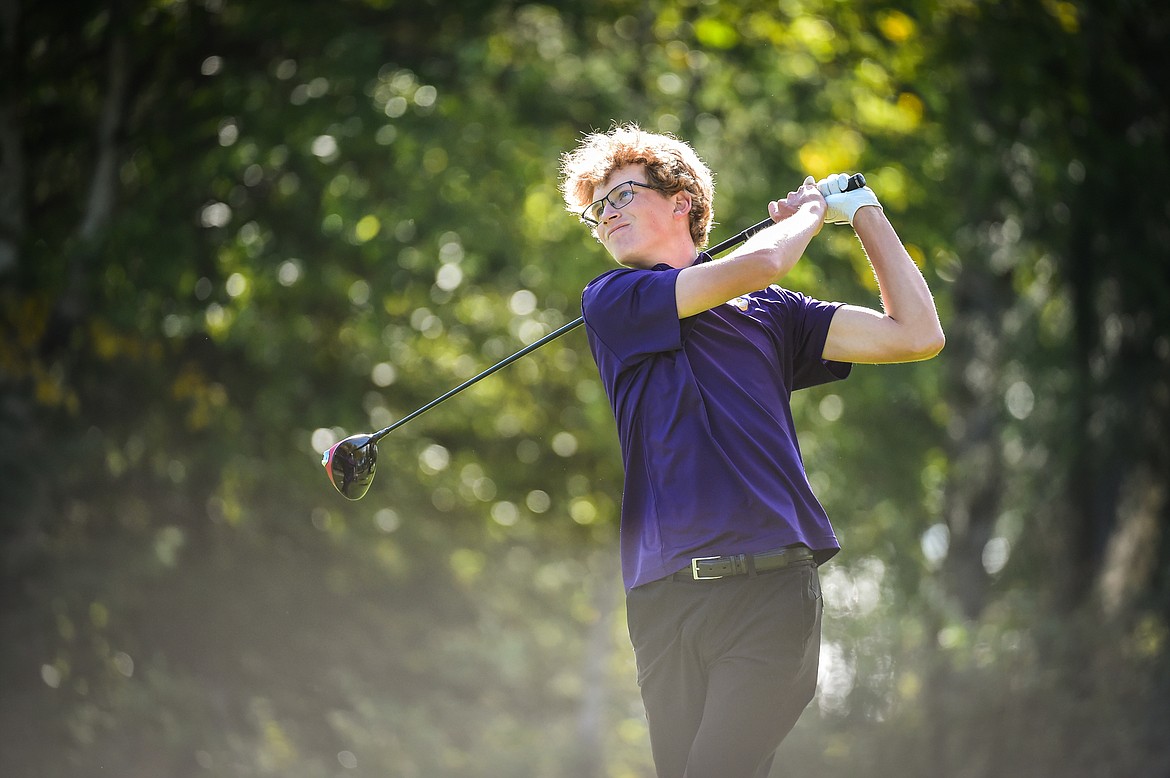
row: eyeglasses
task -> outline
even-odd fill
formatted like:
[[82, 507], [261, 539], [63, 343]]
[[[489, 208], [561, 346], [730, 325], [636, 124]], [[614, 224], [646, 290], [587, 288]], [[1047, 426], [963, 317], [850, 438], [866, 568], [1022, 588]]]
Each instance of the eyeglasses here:
[[592, 226], [598, 225], [607, 202], [617, 209], [622, 209], [634, 199], [634, 186], [662, 191], [660, 187], [644, 184], [634, 181], [626, 181], [616, 186], [603, 198], [592, 203], [582, 211], [580, 218], [586, 223]]

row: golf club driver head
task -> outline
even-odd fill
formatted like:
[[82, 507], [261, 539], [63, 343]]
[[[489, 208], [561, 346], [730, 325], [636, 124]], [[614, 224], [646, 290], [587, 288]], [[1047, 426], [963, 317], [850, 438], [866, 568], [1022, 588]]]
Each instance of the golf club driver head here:
[[369, 489], [376, 472], [377, 454], [376, 443], [372, 442], [370, 434], [362, 433], [349, 436], [335, 444], [324, 452], [322, 462], [328, 478], [342, 496], [350, 500], [360, 500]]

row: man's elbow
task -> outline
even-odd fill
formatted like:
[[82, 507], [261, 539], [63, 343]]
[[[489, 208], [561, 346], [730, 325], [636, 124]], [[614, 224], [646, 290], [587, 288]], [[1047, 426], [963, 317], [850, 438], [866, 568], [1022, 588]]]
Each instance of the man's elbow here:
[[753, 290], [765, 288], [769, 285], [777, 282], [791, 270], [794, 260], [780, 251], [768, 249], [755, 251], [745, 257], [750, 260], [744, 265], [750, 268], [752, 279], [749, 284]]
[[918, 361], [930, 359], [938, 355], [943, 349], [945, 345], [945, 336], [940, 326], [935, 326], [918, 334], [908, 346], [911, 360]]

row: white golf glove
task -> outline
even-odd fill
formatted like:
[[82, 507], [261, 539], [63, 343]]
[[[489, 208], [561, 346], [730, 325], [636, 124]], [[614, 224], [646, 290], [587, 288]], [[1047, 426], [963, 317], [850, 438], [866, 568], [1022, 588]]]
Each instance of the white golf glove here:
[[849, 191], [843, 191], [849, 180], [849, 175], [842, 173], [827, 176], [816, 184], [826, 200], [825, 222], [832, 224], [852, 224], [856, 213], [862, 206], [871, 206], [882, 207], [873, 191], [867, 186]]

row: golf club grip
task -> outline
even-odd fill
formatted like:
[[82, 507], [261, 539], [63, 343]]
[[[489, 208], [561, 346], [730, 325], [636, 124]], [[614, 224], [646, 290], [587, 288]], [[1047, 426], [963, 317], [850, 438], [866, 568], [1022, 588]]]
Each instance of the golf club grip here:
[[856, 173], [849, 176], [847, 183], [845, 187], [844, 191], [851, 191], [866, 187], [866, 179], [862, 173]]
[[[709, 256], [714, 257], [736, 246], [762, 230], [776, 223], [772, 218], [768, 217], [706, 251]], [[843, 191], [852, 191], [866, 186], [866, 180], [861, 172], [850, 175]]]

